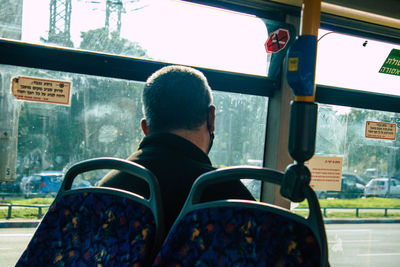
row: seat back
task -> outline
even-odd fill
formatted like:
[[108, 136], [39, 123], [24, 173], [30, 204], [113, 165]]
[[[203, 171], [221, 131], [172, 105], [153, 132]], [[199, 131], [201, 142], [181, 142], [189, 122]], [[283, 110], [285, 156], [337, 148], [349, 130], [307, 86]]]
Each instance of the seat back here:
[[[60, 190], [55, 200], [50, 207], [16, 266], [134, 266], [149, 266], [156, 253], [155, 249], [161, 243], [162, 229], [162, 216], [160, 206], [160, 193], [158, 183], [152, 173], [140, 165], [124, 160], [112, 158], [98, 158], [81, 162], [71, 167], [66, 174]], [[98, 169], [115, 169], [141, 178], [149, 184], [150, 192], [150, 199], [145, 199], [138, 195], [120, 189], [98, 187], [71, 189], [74, 178], [81, 173]]]
[[260, 180], [280, 185], [283, 177], [282, 173], [263, 168], [243, 167], [236, 167], [217, 170], [204, 174], [197, 179], [193, 186], [181, 213], [177, 219], [154, 262], [153, 266], [299, 266], [328, 266], [327, 247], [326, 237], [319, 204], [314, 192], [310, 187], [305, 188], [304, 192], [309, 203], [310, 214], [307, 219], [275, 206], [269, 204], [245, 200], [222, 200], [204, 203], [200, 203], [201, 195], [205, 188], [214, 184], [231, 180], [247, 178]]

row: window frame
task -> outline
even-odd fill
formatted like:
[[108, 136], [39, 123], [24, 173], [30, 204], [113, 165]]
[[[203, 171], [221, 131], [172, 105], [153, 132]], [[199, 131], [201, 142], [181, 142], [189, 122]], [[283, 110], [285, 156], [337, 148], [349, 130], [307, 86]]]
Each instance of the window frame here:
[[[160, 62], [95, 52], [33, 44], [23, 42], [4, 39], [0, 38], [0, 64], [43, 69], [89, 75], [138, 81], [143, 82], [155, 71], [167, 65], [171, 65], [173, 63]], [[203, 72], [207, 78], [211, 87], [213, 90], [269, 97], [280, 87], [279, 78], [274, 78], [202, 68], [194, 66], [193, 67]]]

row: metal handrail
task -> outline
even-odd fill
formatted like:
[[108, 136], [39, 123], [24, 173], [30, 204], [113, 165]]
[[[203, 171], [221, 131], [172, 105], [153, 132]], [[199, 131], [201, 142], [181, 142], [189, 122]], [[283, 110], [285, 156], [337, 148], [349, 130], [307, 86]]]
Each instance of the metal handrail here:
[[[362, 210], [384, 210], [384, 216], [387, 217], [388, 215], [388, 210], [400, 210], [400, 208], [388, 208], [370, 207], [321, 207], [321, 211], [323, 212], [323, 216], [325, 217], [329, 217], [327, 215], [327, 211], [328, 209], [341, 210], [355, 210], [356, 213], [356, 217], [359, 217], [359, 211]], [[300, 208], [296, 207], [298, 208], [293, 209], [294, 211], [307, 210], [309, 209], [307, 208]]]
[[50, 206], [51, 205], [41, 204], [32, 205], [26, 204], [15, 204], [9, 203], [11, 204], [0, 204], [0, 207], [8, 207], [8, 210], [7, 219], [11, 219], [12, 215], [12, 208], [15, 207], [35, 208], [38, 208], [38, 214], [37, 218], [39, 219], [43, 217], [43, 208], [49, 208]]

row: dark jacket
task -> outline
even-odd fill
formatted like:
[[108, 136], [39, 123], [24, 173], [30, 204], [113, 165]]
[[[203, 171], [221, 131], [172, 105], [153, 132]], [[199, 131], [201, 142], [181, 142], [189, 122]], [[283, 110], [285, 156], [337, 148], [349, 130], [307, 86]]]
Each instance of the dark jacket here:
[[[191, 142], [174, 134], [164, 133], [148, 135], [142, 141], [137, 152], [131, 155], [128, 159], [141, 165], [152, 171], [159, 181], [165, 222], [165, 231], [167, 233], [180, 212], [187, 197], [194, 181], [202, 174], [209, 171], [214, 170], [208, 157], [204, 152]], [[239, 181], [225, 183], [222, 186], [218, 185], [206, 189], [201, 201], [207, 201], [230, 198], [249, 199], [254, 200], [251, 194], [243, 184]], [[123, 189], [133, 192], [148, 198], [149, 194], [149, 190], [147, 184], [143, 181], [129, 175], [118, 173], [112, 175], [108, 175], [100, 181], [100, 186], [105, 186]]]

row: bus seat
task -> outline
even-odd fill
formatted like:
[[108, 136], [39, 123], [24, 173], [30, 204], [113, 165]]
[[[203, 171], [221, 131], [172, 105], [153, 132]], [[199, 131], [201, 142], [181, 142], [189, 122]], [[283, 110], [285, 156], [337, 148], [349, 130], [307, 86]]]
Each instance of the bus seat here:
[[181, 212], [163, 244], [152, 266], [329, 266], [328, 260], [326, 236], [318, 201], [313, 190], [309, 187], [304, 189], [309, 204], [310, 212], [307, 219], [279, 207], [260, 202], [244, 200], [223, 200], [201, 203], [199, 198], [206, 187], [216, 183], [237, 179], [256, 179], [280, 185], [283, 178], [283, 173], [263, 168], [245, 167], [232, 167], [209, 172], [201, 176], [195, 181], [187, 200]]
[[[61, 188], [30, 242], [15, 266], [149, 266], [157, 253], [155, 249], [161, 244], [162, 228], [163, 224], [160, 206], [160, 193], [157, 180], [150, 171], [139, 165], [128, 161], [112, 158], [97, 158], [78, 163], [71, 167], [66, 174]], [[102, 187], [95, 187], [71, 189], [72, 181], [78, 174], [97, 169], [113, 169], [129, 173], [143, 179], [149, 183], [150, 193], [149, 200], [130, 192], [118, 189]]]

